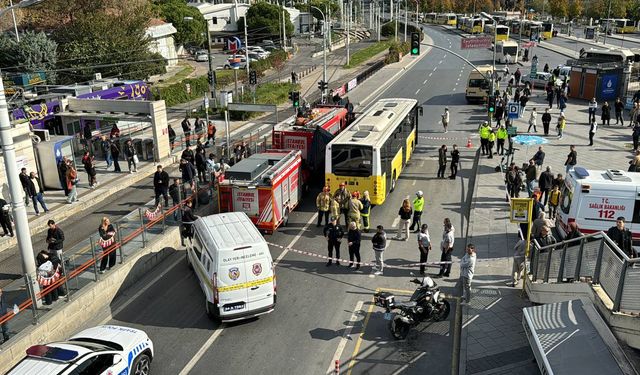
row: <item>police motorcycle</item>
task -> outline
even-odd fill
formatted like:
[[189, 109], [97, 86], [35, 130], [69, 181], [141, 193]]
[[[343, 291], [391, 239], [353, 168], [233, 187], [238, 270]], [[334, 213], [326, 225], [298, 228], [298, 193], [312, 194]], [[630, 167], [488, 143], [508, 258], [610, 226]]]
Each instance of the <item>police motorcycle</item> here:
[[[394, 294], [387, 292], [375, 292], [374, 299], [376, 305], [385, 309], [385, 319], [390, 321], [389, 328], [395, 339], [401, 340], [406, 338], [411, 328], [425, 321], [441, 321], [446, 319], [450, 312], [450, 303], [445, 299], [445, 295], [440, 290], [436, 283], [429, 277], [423, 277], [422, 280], [415, 278], [409, 281], [419, 285], [409, 300], [410, 301], [396, 302]], [[393, 314], [392, 311], [398, 311]]]

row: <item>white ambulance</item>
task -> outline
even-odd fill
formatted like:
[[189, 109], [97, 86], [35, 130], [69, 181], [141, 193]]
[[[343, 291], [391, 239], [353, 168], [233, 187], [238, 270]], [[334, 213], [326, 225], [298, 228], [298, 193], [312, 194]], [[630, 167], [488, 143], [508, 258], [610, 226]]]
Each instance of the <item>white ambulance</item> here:
[[244, 212], [231, 212], [201, 217], [193, 223], [194, 234], [192, 239], [187, 239], [187, 261], [195, 272], [205, 296], [205, 306], [207, 314], [214, 319], [226, 322], [245, 319], [272, 312], [276, 302], [276, 281], [273, 262], [268, 245], [256, 227]]
[[587, 170], [581, 167], [577, 167], [568, 173], [565, 182], [565, 186], [561, 187], [561, 199], [556, 220], [556, 226], [560, 235], [564, 238], [567, 232], [569, 223], [575, 222], [584, 234], [605, 231], [616, 225], [616, 218], [621, 216], [625, 218], [625, 227], [631, 231], [635, 240], [640, 239], [640, 173], [628, 172], [617, 170]]

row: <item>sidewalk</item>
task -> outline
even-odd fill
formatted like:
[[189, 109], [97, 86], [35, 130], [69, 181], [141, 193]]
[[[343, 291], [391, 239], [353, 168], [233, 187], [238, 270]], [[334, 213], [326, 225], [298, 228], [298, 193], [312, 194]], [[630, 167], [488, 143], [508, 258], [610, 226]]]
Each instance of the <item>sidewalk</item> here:
[[[517, 240], [517, 225], [509, 222], [509, 212], [502, 174], [493, 169], [500, 163], [500, 158], [489, 159], [485, 156], [479, 156], [467, 243], [473, 243], [477, 246], [478, 261], [472, 285], [473, 300], [463, 308], [463, 328], [461, 340], [460, 374], [539, 374], [522, 325], [522, 308], [531, 305], [526, 296], [521, 293], [521, 284], [516, 288], [510, 288], [513, 247]], [[546, 154], [544, 167], [549, 166], [554, 174], [565, 172], [564, 164], [570, 145], [575, 144], [578, 154], [578, 165], [590, 169], [616, 168], [625, 170], [631, 155], [626, 143], [631, 142], [631, 129], [619, 126], [599, 127], [592, 147], [588, 147], [588, 133], [586, 103], [571, 98], [565, 111], [568, 119], [564, 137], [561, 141], [556, 138], [555, 125], [559, 111], [555, 106], [551, 111], [552, 119], [550, 135], [546, 138], [548, 143], [542, 146]], [[514, 145], [519, 149], [515, 153], [514, 161], [518, 166], [528, 161], [537, 150], [537, 146], [526, 146]], [[546, 107], [542, 91], [536, 90], [526, 108], [537, 107], [540, 124], [540, 117]], [[527, 128], [528, 112], [523, 118], [516, 120], [514, 124], [522, 135]], [[544, 137], [541, 124], [537, 134]]]

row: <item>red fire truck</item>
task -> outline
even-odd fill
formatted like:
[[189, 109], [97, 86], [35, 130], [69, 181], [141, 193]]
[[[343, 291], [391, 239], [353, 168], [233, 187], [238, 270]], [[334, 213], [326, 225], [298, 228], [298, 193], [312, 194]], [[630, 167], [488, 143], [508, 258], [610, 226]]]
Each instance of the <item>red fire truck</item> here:
[[326, 146], [333, 138], [348, 125], [351, 114], [342, 106], [321, 106], [311, 110], [302, 116], [293, 116], [275, 125], [272, 134], [272, 145], [273, 149], [294, 150], [300, 150], [303, 161], [303, 183], [307, 184], [308, 176], [324, 176], [324, 158]]
[[297, 206], [300, 198], [300, 171], [302, 160], [300, 151], [274, 150], [270, 150], [266, 152], [252, 155], [240, 161], [225, 171], [224, 178], [219, 185], [218, 203], [220, 212], [245, 212], [251, 219], [258, 229], [268, 232], [273, 232], [281, 225], [287, 225], [290, 212]]

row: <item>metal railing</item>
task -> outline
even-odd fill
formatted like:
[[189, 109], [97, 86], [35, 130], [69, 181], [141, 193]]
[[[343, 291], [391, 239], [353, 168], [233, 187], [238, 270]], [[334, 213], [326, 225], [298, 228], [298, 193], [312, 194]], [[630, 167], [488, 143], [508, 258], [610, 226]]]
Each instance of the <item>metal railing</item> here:
[[613, 303], [612, 311], [617, 312], [640, 313], [640, 258], [629, 258], [604, 232], [600, 232], [542, 247], [533, 239], [533, 252], [531, 256], [532, 272], [532, 282], [541, 281], [547, 283], [557, 283], [579, 281], [588, 281], [601, 287]]
[[[61, 297], [67, 302], [71, 301], [76, 293], [88, 285], [100, 282], [102, 276], [99, 270], [99, 263], [103, 258], [107, 258], [112, 253], [116, 253], [116, 268], [128, 257], [132, 256], [157, 238], [163, 236], [168, 226], [178, 226], [181, 222], [180, 210], [183, 204], [190, 200], [194, 203], [193, 208], [197, 206], [197, 198], [202, 191], [210, 190], [210, 199], [214, 198], [214, 191], [215, 185], [210, 182], [198, 189], [197, 182], [192, 194], [183, 199], [182, 191], [179, 204], [167, 208], [163, 207], [155, 207], [153, 200], [146, 205], [138, 208], [113, 223], [116, 232], [115, 241], [107, 247], [103, 248], [99, 245], [99, 237], [97, 233], [82, 241], [71, 248], [63, 252], [61, 259], [62, 272], [59, 279], [47, 286], [40, 284], [40, 291], [36, 293], [32, 287], [33, 275], [24, 274], [24, 279], [27, 287], [11, 291], [3, 289], [5, 296], [12, 293], [11, 298], [5, 298], [11, 305], [15, 304], [19, 311], [1, 312], [0, 319], [0, 324], [8, 323], [12, 332], [18, 332], [33, 324], [38, 324], [42, 315], [47, 313], [50, 309], [41, 307], [39, 301], [56, 295], [62, 287], [67, 293]], [[22, 314], [27, 310], [32, 310], [32, 315]]]

